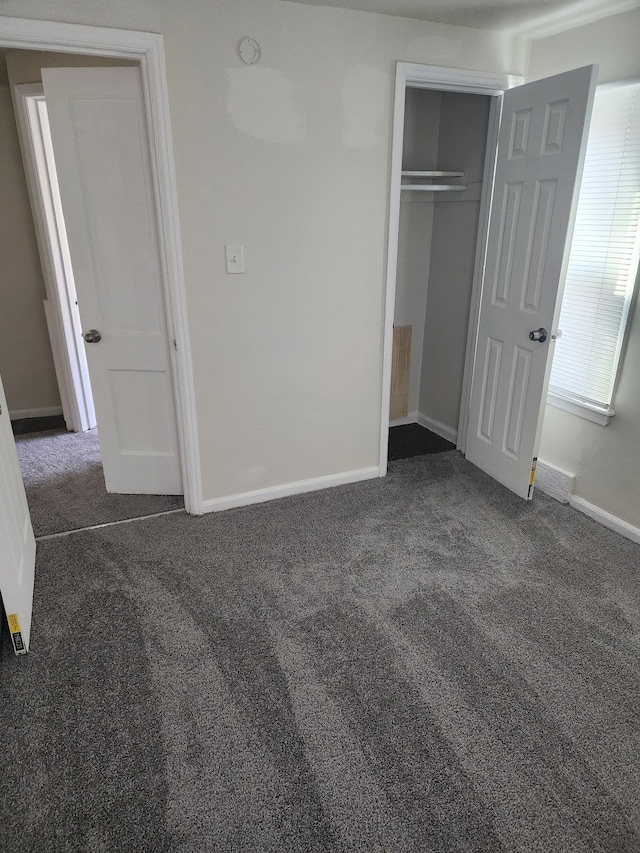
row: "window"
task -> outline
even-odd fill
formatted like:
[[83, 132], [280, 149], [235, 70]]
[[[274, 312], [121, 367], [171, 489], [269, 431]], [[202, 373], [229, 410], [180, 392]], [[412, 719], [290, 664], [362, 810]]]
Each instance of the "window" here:
[[615, 411], [611, 407], [625, 327], [637, 274], [640, 249], [640, 82], [631, 84], [599, 87], [596, 94], [586, 156], [559, 324], [562, 334], [557, 341], [551, 374], [548, 403], [606, 425]]

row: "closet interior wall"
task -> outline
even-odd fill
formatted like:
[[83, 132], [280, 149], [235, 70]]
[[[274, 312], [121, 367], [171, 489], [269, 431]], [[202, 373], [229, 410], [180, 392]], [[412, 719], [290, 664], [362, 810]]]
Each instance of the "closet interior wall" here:
[[427, 191], [403, 190], [401, 196], [394, 325], [411, 325], [413, 329], [409, 386], [409, 419], [419, 419], [450, 439], [457, 433], [461, 397], [486, 145], [491, 97], [480, 95], [437, 91], [408, 87], [406, 91], [402, 171], [433, 170], [465, 172], [464, 177], [456, 180], [468, 186], [465, 191]]

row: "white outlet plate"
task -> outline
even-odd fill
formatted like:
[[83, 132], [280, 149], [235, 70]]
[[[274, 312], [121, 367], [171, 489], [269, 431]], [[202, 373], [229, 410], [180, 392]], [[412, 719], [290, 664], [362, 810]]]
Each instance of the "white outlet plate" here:
[[240, 244], [225, 244], [226, 264], [226, 272], [230, 274], [237, 274], [244, 273], [244, 247]]

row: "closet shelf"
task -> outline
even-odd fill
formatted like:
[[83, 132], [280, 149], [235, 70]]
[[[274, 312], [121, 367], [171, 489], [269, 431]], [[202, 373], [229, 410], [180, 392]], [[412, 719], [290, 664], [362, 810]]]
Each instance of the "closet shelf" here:
[[464, 177], [465, 173], [464, 172], [444, 171], [438, 171], [431, 170], [427, 171], [402, 171], [402, 177], [430, 178], [453, 177]]
[[420, 171], [403, 171], [401, 174], [402, 179], [412, 179], [411, 182], [401, 183], [401, 190], [422, 191], [463, 191], [467, 189], [467, 185], [463, 184], [456, 184], [434, 183], [434, 179], [451, 178], [455, 178], [464, 177], [465, 172], [442, 171], [434, 170]]

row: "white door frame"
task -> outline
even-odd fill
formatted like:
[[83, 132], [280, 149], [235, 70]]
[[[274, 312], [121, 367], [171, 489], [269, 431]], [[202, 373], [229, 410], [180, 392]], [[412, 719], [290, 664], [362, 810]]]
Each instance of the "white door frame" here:
[[113, 57], [139, 61], [141, 70], [160, 243], [162, 285], [170, 346], [175, 405], [186, 511], [195, 514], [201, 513], [203, 501], [190, 342], [188, 328], [177, 197], [163, 37], [158, 34], [38, 20], [1, 17], [0, 48], [65, 52]]
[[476, 248], [474, 272], [457, 442], [457, 448], [464, 452], [473, 361], [479, 313], [486, 240], [488, 228], [495, 157], [497, 146], [502, 93], [506, 90], [524, 82], [523, 77], [510, 75], [398, 62], [396, 68], [391, 165], [388, 239], [383, 351], [381, 428], [380, 433], [380, 477], [387, 473], [389, 416], [393, 331], [395, 305], [401, 190], [401, 179], [404, 129], [405, 91], [408, 86], [433, 90], [487, 95], [492, 97], [490, 110], [487, 143]]

